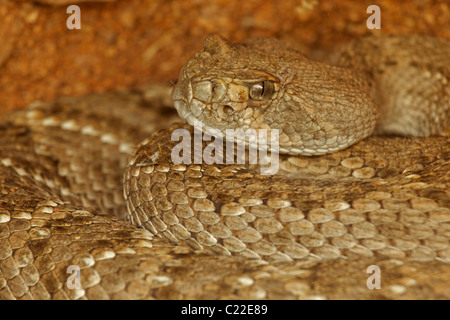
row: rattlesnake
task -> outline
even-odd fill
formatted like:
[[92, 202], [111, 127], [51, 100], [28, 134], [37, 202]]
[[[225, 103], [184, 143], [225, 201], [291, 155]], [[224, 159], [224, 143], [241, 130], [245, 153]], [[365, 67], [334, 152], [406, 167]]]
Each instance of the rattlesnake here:
[[[35, 102], [25, 110], [12, 113], [0, 124], [0, 295], [2, 299], [25, 298], [45, 299], [86, 298], [207, 298], [300, 299], [321, 298], [449, 298], [450, 226], [450, 147], [448, 139], [450, 101], [450, 45], [443, 40], [417, 36], [365, 38], [354, 42], [329, 59], [342, 67], [332, 67], [306, 59], [293, 47], [276, 40], [256, 39], [235, 46], [218, 36], [207, 37], [203, 50], [185, 65], [173, 93], [176, 107], [181, 116], [192, 122], [194, 116], [208, 127], [222, 130], [236, 124], [280, 130], [280, 151], [304, 156], [280, 155], [279, 175], [261, 175], [253, 164], [173, 164], [171, 151], [178, 141], [170, 141], [173, 130], [183, 128], [193, 131], [187, 124], [170, 124], [178, 119], [169, 105], [170, 87], [152, 86], [140, 90], [60, 99], [52, 103]], [[381, 289], [369, 290], [366, 284], [370, 264], [381, 269]], [[80, 287], [71, 286], [74, 280], [67, 271], [70, 265], [80, 269]], [[148, 135], [134, 154], [134, 146]], [[405, 138], [386, 134], [419, 136]], [[377, 136], [369, 136], [377, 125]], [[405, 110], [402, 105], [418, 108]], [[117, 220], [128, 218], [132, 223]]]

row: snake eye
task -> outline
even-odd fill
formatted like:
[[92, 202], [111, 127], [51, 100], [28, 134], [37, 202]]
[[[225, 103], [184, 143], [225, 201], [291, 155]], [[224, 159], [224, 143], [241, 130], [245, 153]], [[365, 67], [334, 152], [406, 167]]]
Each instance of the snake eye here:
[[261, 82], [251, 85], [249, 89], [249, 95], [252, 100], [258, 101], [267, 100], [273, 95], [274, 91], [274, 85], [273, 81], [266, 80], [266, 81]]

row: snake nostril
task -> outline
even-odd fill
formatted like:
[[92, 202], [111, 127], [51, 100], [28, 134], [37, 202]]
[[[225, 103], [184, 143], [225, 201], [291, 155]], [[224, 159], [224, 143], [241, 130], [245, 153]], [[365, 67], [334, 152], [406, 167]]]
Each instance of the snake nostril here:
[[227, 105], [226, 104], [223, 108], [224, 113], [229, 116], [233, 114], [235, 111], [231, 106]]

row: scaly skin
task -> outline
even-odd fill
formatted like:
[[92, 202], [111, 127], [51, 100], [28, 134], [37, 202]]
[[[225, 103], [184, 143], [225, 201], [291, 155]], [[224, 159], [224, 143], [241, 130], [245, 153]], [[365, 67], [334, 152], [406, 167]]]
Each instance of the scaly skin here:
[[[10, 114], [0, 127], [0, 299], [12, 299], [179, 298], [203, 299], [234, 298], [267, 299], [350, 298], [426, 298], [449, 299], [450, 223], [450, 147], [447, 135], [424, 138], [369, 137], [344, 150], [318, 157], [280, 156], [280, 176], [261, 176], [255, 167], [244, 165], [176, 165], [171, 162], [171, 150], [177, 142], [169, 140], [175, 128], [190, 128], [179, 124], [168, 126], [176, 118], [170, 109], [158, 107], [169, 96], [166, 89], [157, 86], [143, 92], [108, 94], [59, 99], [53, 103], [34, 104], [26, 110]], [[370, 290], [366, 288], [367, 268], [377, 264], [381, 270], [381, 290]], [[67, 268], [72, 265], [81, 267], [81, 289], [69, 289]], [[147, 230], [113, 218], [109, 214], [124, 218], [127, 206], [134, 224], [144, 226]], [[361, 87], [373, 88], [362, 75], [352, 82]], [[133, 156], [127, 160], [132, 147], [150, 134]], [[122, 174], [125, 170], [124, 188], [127, 204], [122, 197]], [[297, 58], [307, 64], [306, 58]]]

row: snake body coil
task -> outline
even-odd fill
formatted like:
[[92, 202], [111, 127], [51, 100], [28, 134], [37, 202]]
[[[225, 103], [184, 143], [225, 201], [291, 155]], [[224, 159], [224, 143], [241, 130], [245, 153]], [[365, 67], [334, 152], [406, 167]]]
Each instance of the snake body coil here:
[[[178, 128], [192, 129], [184, 124], [170, 124], [177, 118], [167, 106], [168, 89], [153, 86], [142, 91], [59, 99], [53, 103], [34, 103], [26, 110], [13, 113], [0, 126], [0, 297], [4, 299], [25, 298], [179, 298], [285, 298], [449, 298], [450, 226], [450, 146], [447, 135], [450, 118], [450, 45], [444, 40], [415, 36], [369, 38], [357, 40], [330, 58], [338, 67], [308, 60], [294, 48], [275, 40], [257, 39], [234, 45], [214, 34], [205, 41], [203, 50], [192, 58], [183, 69], [172, 95], [178, 114], [189, 122], [202, 121], [207, 131], [245, 128], [280, 129], [280, 175], [260, 175], [253, 165], [173, 164], [170, 153], [177, 142], [171, 140], [172, 131]], [[375, 264], [382, 269], [383, 289], [375, 292], [366, 288], [367, 268]], [[67, 272], [71, 265], [82, 275], [78, 284]], [[146, 137], [135, 153], [130, 157], [134, 145]], [[110, 215], [120, 218], [128, 217], [137, 228]], [[386, 134], [413, 136], [406, 138]]]

